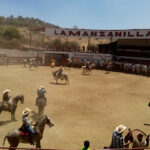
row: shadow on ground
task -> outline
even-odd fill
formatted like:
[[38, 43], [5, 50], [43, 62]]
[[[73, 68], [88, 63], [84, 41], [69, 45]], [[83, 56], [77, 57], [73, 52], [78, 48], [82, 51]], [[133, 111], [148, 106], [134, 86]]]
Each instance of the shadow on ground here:
[[66, 85], [66, 83], [60, 83], [50, 82], [50, 84], [59, 85]]
[[8, 120], [6, 121], [0, 121], [0, 126], [2, 126], [10, 123], [14, 121]]

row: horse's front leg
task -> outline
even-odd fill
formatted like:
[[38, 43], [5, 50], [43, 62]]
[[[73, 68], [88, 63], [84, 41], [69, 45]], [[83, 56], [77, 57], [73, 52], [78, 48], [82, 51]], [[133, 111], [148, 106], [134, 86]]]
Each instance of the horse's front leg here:
[[17, 120], [15, 118], [15, 112], [13, 110], [11, 113], [11, 120], [13, 121]]
[[41, 109], [39, 105], [38, 108], [38, 113], [41, 117]]
[[40, 140], [39, 140], [37, 141], [36, 142], [36, 148], [41, 148]]

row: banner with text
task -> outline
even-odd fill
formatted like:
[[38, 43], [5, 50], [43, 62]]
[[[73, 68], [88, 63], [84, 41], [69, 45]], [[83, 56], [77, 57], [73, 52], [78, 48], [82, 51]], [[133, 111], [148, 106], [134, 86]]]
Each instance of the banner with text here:
[[63, 36], [70, 37], [74, 37], [91, 38], [106, 38], [125, 39], [150, 39], [150, 29], [138, 29], [122, 30], [94, 30], [78, 29], [74, 29], [58, 28], [46, 28], [45, 31], [46, 35], [48, 36], [52, 36], [65, 37]]

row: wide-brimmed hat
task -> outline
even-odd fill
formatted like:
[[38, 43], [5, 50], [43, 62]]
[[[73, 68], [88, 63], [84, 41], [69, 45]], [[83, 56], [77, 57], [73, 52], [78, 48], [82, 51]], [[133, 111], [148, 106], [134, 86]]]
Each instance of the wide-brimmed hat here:
[[47, 92], [44, 86], [43, 85], [39, 87], [41, 88], [39, 89], [43, 89], [41, 90], [46, 93]]
[[[142, 131], [138, 129], [134, 129], [136, 130], [133, 130], [132, 134], [134, 141], [138, 142], [142, 143], [145, 142], [145, 141], [147, 137], [147, 135]], [[142, 141], [141, 142], [137, 139], [139, 138], [137, 137], [142, 138]]]
[[43, 89], [45, 87], [42, 85], [41, 84], [40, 89]]
[[60, 66], [60, 68], [63, 68], [63, 66]]
[[120, 126], [117, 126], [115, 130], [117, 133], [121, 133], [125, 131], [123, 130], [126, 130], [127, 127], [123, 125], [118, 125]]
[[5, 89], [3, 92], [3, 94], [12, 92], [8, 89]]
[[31, 109], [27, 108], [23, 111], [22, 112], [23, 117], [24, 116], [27, 115], [32, 112]]

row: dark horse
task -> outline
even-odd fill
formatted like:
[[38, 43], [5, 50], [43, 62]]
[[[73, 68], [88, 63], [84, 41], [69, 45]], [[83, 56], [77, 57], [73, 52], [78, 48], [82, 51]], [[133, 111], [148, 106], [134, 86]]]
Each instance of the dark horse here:
[[20, 101], [23, 105], [24, 101], [24, 95], [19, 95], [17, 96], [12, 99], [11, 108], [10, 107], [7, 103], [3, 102], [0, 103], [0, 113], [3, 111], [9, 111], [11, 114], [11, 120], [13, 121], [17, 120], [15, 118], [15, 113], [17, 106], [18, 101]]
[[44, 108], [46, 105], [46, 101], [47, 101], [46, 97], [38, 97], [36, 100], [36, 105], [38, 108], [38, 113], [41, 117], [42, 116], [44, 112]]
[[[41, 117], [36, 123], [34, 126], [35, 135], [34, 139], [35, 145], [36, 143], [36, 148], [41, 148], [41, 146], [40, 142], [43, 137], [43, 134], [46, 123], [49, 127], [51, 127], [55, 125], [51, 122], [50, 118], [45, 115], [46, 116]], [[10, 144], [10, 150], [11, 150], [11, 147], [17, 147], [19, 143], [30, 143], [30, 139], [29, 136], [25, 135], [21, 135], [19, 129], [17, 130], [13, 130], [8, 133], [5, 137], [3, 141], [3, 147], [5, 143], [6, 138], [7, 139], [9, 144]]]

